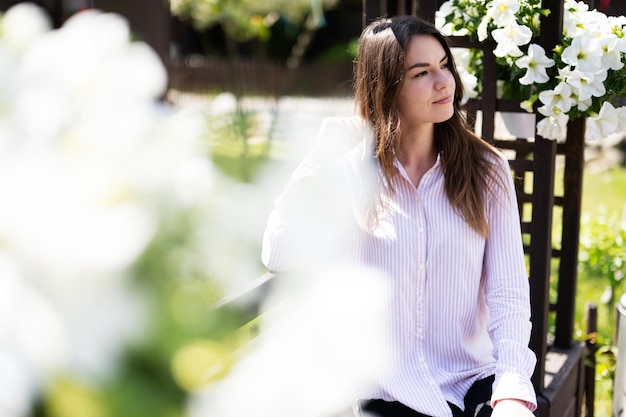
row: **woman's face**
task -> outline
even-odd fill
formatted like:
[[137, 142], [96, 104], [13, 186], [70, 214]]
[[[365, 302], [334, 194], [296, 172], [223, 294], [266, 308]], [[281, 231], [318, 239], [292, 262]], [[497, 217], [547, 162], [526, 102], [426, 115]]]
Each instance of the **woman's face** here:
[[430, 35], [416, 35], [411, 39], [406, 53], [404, 78], [396, 102], [398, 108], [402, 130], [426, 124], [443, 122], [451, 118], [454, 112], [454, 104], [455, 82], [445, 50], [437, 39]]

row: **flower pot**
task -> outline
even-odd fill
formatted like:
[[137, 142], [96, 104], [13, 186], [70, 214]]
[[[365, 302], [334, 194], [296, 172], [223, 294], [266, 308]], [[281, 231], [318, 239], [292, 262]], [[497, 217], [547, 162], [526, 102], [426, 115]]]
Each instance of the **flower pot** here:
[[536, 122], [536, 118], [534, 113], [506, 112], [500, 112], [503, 123], [507, 131], [513, 136], [517, 138], [529, 138], [535, 136]]

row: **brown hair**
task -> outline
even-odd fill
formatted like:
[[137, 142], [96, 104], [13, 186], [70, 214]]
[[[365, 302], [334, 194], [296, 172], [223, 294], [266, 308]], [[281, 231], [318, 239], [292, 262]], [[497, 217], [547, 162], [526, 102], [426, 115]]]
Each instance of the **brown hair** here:
[[503, 189], [502, 178], [494, 170], [493, 161], [496, 150], [485, 141], [477, 136], [469, 129], [461, 108], [463, 89], [447, 40], [433, 25], [414, 16], [397, 16], [399, 17], [377, 19], [364, 28], [360, 38], [358, 57], [355, 64], [354, 85], [356, 105], [360, 115], [372, 125], [376, 139], [374, 155], [383, 172], [384, 184], [392, 191], [397, 172], [394, 165], [395, 153], [398, 149], [400, 128], [399, 117], [395, 103], [405, 74], [405, 56], [409, 43], [415, 35], [431, 35], [439, 41], [445, 51], [456, 86], [454, 100], [454, 115], [448, 120], [434, 125], [434, 144], [441, 157], [444, 169], [445, 191], [452, 206], [476, 232], [486, 237], [489, 231], [485, 211], [486, 190], [494, 194], [490, 184], [496, 184]]

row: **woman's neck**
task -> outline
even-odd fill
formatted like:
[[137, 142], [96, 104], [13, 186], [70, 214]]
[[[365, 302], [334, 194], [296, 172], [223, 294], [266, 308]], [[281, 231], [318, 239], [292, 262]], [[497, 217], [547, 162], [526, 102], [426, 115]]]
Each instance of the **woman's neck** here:
[[437, 152], [434, 143], [434, 125], [430, 124], [420, 129], [414, 129], [408, 132], [401, 134], [399, 150], [396, 156], [398, 160], [403, 166], [409, 177], [413, 185], [417, 187], [423, 175], [435, 164], [437, 157]]

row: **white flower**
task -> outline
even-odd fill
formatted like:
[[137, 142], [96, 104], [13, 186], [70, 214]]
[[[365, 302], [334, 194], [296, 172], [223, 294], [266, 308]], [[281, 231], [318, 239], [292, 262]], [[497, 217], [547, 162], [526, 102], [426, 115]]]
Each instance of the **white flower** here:
[[623, 40], [612, 34], [606, 34], [599, 38], [598, 40], [602, 53], [602, 60], [601, 67], [607, 69], [618, 70], [625, 66], [621, 59], [625, 44]]
[[464, 90], [465, 95], [464, 100], [471, 98], [475, 98], [479, 95], [477, 89], [478, 83], [478, 78], [468, 69], [470, 64], [471, 55], [468, 49], [464, 48], [451, 48], [454, 59]]
[[520, 83], [524, 85], [529, 85], [535, 83], [544, 83], [550, 80], [546, 72], [546, 68], [551, 68], [554, 64], [554, 60], [547, 58], [545, 51], [542, 47], [536, 44], [530, 44], [529, 46], [527, 55], [523, 56], [515, 61], [515, 64], [520, 68], [527, 70], [525, 75], [520, 79]]
[[518, 47], [524, 45], [530, 42], [532, 36], [532, 32], [528, 27], [520, 25], [514, 24], [503, 28], [495, 29], [492, 33], [493, 38], [497, 42], [497, 46], [493, 54], [498, 57], [510, 56], [517, 57], [523, 55], [522, 51]]
[[575, 98], [575, 104], [577, 109], [582, 112], [586, 111], [592, 106], [593, 102], [593, 98], [591, 97], [588, 98], [584, 100], [577, 98], [574, 93], [573, 96], [574, 100]]
[[449, 36], [453, 34], [452, 27], [451, 23], [446, 24], [445, 20], [448, 15], [454, 13], [455, 9], [452, 0], [447, 0], [438, 9], [435, 14], [435, 24], [441, 31], [444, 35]]
[[549, 139], [563, 140], [566, 136], [567, 130], [568, 116], [563, 113], [559, 114], [555, 114], [544, 118], [537, 124], [537, 133], [543, 137]]
[[32, 3], [25, 2], [17, 4], [6, 11], [2, 16], [0, 23], [0, 31], [4, 44], [14, 51], [20, 53], [27, 49], [32, 43], [52, 29], [52, 23], [47, 13], [43, 8]]
[[572, 38], [579, 36], [582, 32], [586, 30], [585, 25], [586, 14], [587, 14], [589, 8], [587, 4], [581, 1], [571, 0], [566, 0], [564, 4], [564, 11], [563, 28], [565, 36]]
[[626, 106], [622, 106], [618, 108], [617, 107], [617, 111], [619, 123], [619, 130], [624, 131], [626, 131]]
[[620, 117], [621, 109], [619, 112], [610, 102], [604, 102], [598, 114], [589, 116], [587, 120], [589, 126], [587, 138], [589, 140], [595, 140], [604, 138], [614, 133], [620, 124]]
[[571, 108], [574, 103], [570, 86], [566, 82], [561, 82], [552, 90], [542, 91], [539, 95], [539, 99], [546, 107], [551, 109], [555, 107], [560, 109], [562, 113], [567, 113]]
[[603, 83], [607, 76], [607, 70], [601, 70], [594, 73], [584, 73], [576, 69], [569, 74], [566, 81], [570, 86], [574, 87], [574, 90], [579, 100], [584, 101], [592, 97], [601, 97], [607, 92]]
[[520, 107], [530, 113], [533, 113], [533, 103], [529, 100], [525, 100], [520, 103]]
[[490, 8], [492, 10], [491, 14], [494, 22], [498, 27], [503, 27], [517, 24], [515, 14], [519, 9], [520, 5], [518, 0], [495, 0]]
[[477, 29], [477, 32], [478, 40], [482, 42], [488, 38], [488, 28], [490, 21], [491, 23], [492, 18], [491, 13], [490, 15], [489, 10], [483, 18], [482, 18], [480, 23]]
[[177, 121], [177, 114], [158, 100], [167, 85], [165, 68], [154, 51], [144, 43], [131, 41], [128, 23], [118, 15], [90, 11], [77, 14], [56, 30], [47, 30], [39, 10], [20, 3], [0, 17], [0, 194], [4, 197], [0, 215], [0, 280], [3, 284], [0, 301], [0, 415], [23, 416], [46, 380], [53, 374], [75, 372], [94, 379], [109, 376], [126, 345], [143, 336], [144, 297], [131, 290], [130, 280], [137, 272], [132, 268], [151, 242], [160, 225], [202, 199], [198, 194], [211, 195], [211, 172], [198, 164], [203, 124]]
[[567, 64], [577, 67], [581, 72], [595, 72], [599, 70], [602, 60], [602, 49], [598, 41], [587, 34], [588, 35], [581, 35], [573, 38], [571, 45], [565, 48], [561, 56], [562, 61]]
[[[228, 417], [254, 416], [259, 417], [315, 417], [325, 415], [339, 415], [356, 396], [363, 393], [389, 365], [389, 350], [385, 322], [388, 291], [385, 277], [366, 268], [341, 265], [319, 270], [309, 276], [290, 276], [291, 284], [278, 288], [278, 295], [287, 299], [265, 316], [259, 339], [226, 377], [209, 386], [192, 398], [189, 411], [191, 417], [213, 416]], [[308, 375], [303, 383], [293, 383], [300, 375]], [[240, 401], [243, 395], [247, 401]]]

